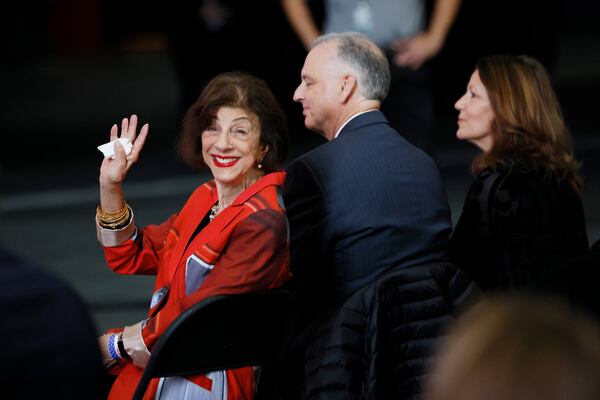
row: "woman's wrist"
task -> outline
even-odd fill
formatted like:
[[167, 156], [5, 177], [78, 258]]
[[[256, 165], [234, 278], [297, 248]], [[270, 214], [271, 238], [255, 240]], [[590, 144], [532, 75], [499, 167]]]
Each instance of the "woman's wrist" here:
[[100, 181], [100, 202], [102, 210], [107, 213], [113, 213], [118, 211], [122, 209], [126, 205], [125, 198], [122, 186], [120, 183], [108, 182], [104, 182]]
[[100, 176], [99, 181], [100, 189], [109, 193], [118, 193], [122, 191], [122, 182], [120, 181], [115, 181], [106, 177], [104, 177]]
[[96, 218], [99, 226], [105, 229], [116, 230], [122, 229], [127, 226], [130, 222], [133, 214], [131, 209], [127, 203], [124, 203], [123, 207], [116, 211], [112, 212], [105, 212], [100, 204], [97, 206], [96, 213]]
[[125, 349], [122, 340], [122, 334], [109, 334], [107, 340], [106, 344], [107, 348], [107, 352], [112, 360], [128, 359], [130, 358]]
[[130, 359], [129, 355], [128, 354], [125, 349], [122, 338], [122, 334], [118, 336], [117, 343], [117, 348], [122, 358]]
[[106, 346], [107, 344], [107, 350], [109, 357], [113, 360], [118, 360], [122, 358], [118, 348], [117, 342], [120, 335], [116, 334], [110, 334], [107, 339]]

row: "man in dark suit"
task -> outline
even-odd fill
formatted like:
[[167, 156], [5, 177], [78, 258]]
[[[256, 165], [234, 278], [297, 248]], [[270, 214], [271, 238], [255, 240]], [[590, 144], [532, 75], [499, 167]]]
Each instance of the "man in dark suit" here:
[[65, 283], [48, 272], [0, 249], [0, 385], [4, 398], [33, 399], [70, 399], [75, 400], [100, 398], [104, 376], [95, 328], [86, 308], [76, 293]]
[[301, 103], [306, 127], [322, 135], [329, 141], [289, 163], [283, 196], [290, 224], [291, 240], [291, 268], [295, 279], [302, 326], [328, 316], [328, 311], [338, 306], [353, 293], [387, 270], [445, 260], [451, 225], [449, 208], [437, 166], [426, 154], [409, 143], [391, 127], [379, 108], [387, 93], [390, 81], [389, 65], [381, 49], [358, 32], [324, 35], [315, 41], [301, 72], [301, 82], [294, 95], [294, 100]]

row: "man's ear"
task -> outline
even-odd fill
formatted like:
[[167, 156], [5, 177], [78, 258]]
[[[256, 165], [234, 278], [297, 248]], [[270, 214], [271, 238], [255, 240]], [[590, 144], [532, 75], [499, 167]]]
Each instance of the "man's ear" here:
[[338, 90], [339, 95], [340, 103], [347, 103], [353, 94], [357, 89], [357, 82], [355, 76], [350, 74], [345, 74], [340, 81], [339, 92]]

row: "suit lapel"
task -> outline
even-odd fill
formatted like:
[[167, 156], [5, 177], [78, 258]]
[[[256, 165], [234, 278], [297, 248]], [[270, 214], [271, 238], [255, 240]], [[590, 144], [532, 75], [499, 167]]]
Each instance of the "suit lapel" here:
[[200, 222], [218, 198], [214, 181], [210, 181], [202, 185], [199, 189], [194, 192], [179, 214], [178, 219], [181, 223], [179, 239], [170, 259], [166, 265], [170, 266], [168, 282], [172, 282], [175, 273], [192, 235]]

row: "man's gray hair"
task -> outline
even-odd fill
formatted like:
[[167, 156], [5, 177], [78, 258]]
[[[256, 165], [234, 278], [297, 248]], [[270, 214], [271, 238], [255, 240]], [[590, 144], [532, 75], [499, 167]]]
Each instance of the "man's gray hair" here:
[[388, 62], [386, 56], [378, 46], [361, 33], [355, 32], [344, 32], [342, 33], [332, 33], [321, 36], [313, 42], [312, 48], [331, 41], [335, 41], [337, 45], [337, 57], [343, 62], [348, 65], [357, 76], [359, 91], [365, 98], [382, 102], [387, 95], [390, 85], [390, 71]]

